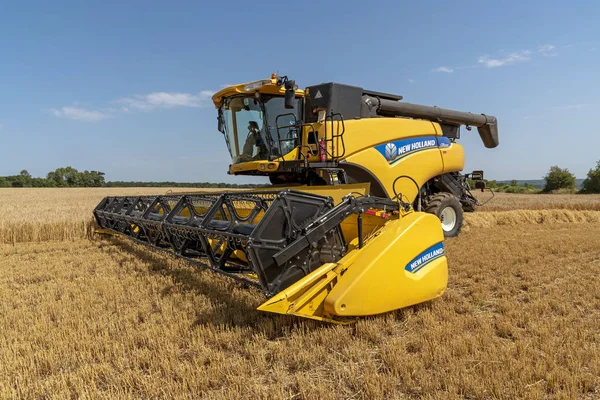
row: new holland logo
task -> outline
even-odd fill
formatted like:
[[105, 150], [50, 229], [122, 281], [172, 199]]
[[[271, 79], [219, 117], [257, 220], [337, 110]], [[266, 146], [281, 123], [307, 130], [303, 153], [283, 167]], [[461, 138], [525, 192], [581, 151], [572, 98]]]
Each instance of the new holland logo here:
[[424, 251], [416, 257], [409, 263], [405, 267], [405, 271], [412, 273], [416, 273], [435, 260], [444, 256], [445, 252], [443, 242], [441, 242], [432, 246]]
[[314, 97], [314, 99], [318, 99], [323, 97], [320, 91], [321, 90], [317, 90], [317, 92]]
[[435, 136], [421, 136], [423, 137], [408, 138], [375, 146], [375, 149], [385, 158], [388, 163], [393, 164], [405, 157], [418, 152], [425, 150], [438, 148], [437, 139]]
[[393, 143], [388, 143], [385, 148], [385, 156], [388, 161], [394, 160], [397, 156], [397, 146]]

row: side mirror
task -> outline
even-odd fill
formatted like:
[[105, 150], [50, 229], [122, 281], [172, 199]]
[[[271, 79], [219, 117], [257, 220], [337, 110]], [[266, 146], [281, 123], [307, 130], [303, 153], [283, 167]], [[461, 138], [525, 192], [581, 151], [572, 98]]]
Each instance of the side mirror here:
[[296, 87], [295, 82], [294, 80], [287, 80], [285, 83], [285, 99], [284, 104], [286, 109], [294, 109], [295, 107], [295, 91]]

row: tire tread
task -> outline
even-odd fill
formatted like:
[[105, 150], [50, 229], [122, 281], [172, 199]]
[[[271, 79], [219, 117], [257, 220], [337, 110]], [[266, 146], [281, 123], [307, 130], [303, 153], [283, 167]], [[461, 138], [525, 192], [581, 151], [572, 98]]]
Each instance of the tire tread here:
[[457, 216], [456, 226], [454, 230], [449, 233], [444, 232], [444, 237], [457, 237], [462, 228], [464, 220], [463, 221], [464, 216], [462, 206], [457, 197], [450, 193], [444, 192], [439, 192], [428, 197], [424, 210], [425, 212], [430, 213], [439, 217], [439, 213], [443, 205], [444, 206], [454, 206]]

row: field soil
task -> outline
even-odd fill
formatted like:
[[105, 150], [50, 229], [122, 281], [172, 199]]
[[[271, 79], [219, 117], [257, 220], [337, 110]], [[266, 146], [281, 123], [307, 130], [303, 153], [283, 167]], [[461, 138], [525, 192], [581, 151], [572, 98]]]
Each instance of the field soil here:
[[[545, 207], [535, 205], [551, 198], [543, 195], [533, 199], [513, 195], [497, 197], [503, 202], [531, 205], [525, 209], [496, 210], [468, 215], [466, 230], [457, 238], [445, 241], [450, 267], [448, 291], [440, 299], [387, 314], [362, 319], [347, 327], [258, 312], [254, 309], [265, 299], [261, 292], [123, 239], [66, 234], [0, 242], [0, 398], [265, 398], [321, 399], [354, 398], [587, 399], [600, 398], [600, 221], [594, 205], [583, 206], [581, 198], [595, 204], [597, 197], [568, 196]], [[72, 220], [84, 222], [95, 205], [108, 191], [53, 192], [61, 199], [54, 208], [48, 204], [35, 218], [60, 210], [59, 224]], [[27, 195], [0, 190], [0, 222], [27, 223], [27, 213], [4, 197], [7, 192], [22, 205]], [[45, 224], [41, 218], [30, 223]]]

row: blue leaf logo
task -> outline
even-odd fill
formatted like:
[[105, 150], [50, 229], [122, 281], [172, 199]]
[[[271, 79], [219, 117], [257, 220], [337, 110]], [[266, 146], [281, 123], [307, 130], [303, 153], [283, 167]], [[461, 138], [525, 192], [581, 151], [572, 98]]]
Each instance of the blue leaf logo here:
[[396, 158], [397, 156], [397, 148], [395, 144], [393, 143], [388, 143], [385, 148], [385, 156], [388, 161], [390, 161]]

